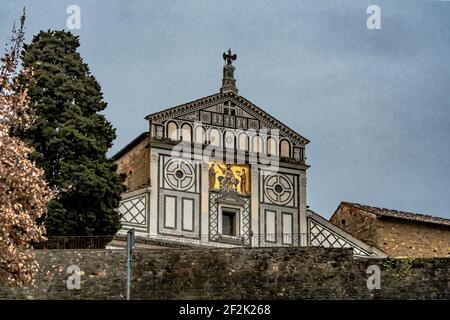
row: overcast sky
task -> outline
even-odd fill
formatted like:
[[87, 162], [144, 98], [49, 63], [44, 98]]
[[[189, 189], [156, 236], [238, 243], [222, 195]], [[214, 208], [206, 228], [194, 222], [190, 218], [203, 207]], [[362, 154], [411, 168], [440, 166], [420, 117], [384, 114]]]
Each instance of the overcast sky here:
[[[117, 138], [109, 155], [113, 154], [148, 127], [144, 118], [147, 114], [218, 92], [220, 85], [223, 61], [222, 54], [229, 47], [238, 54], [235, 76], [241, 94], [310, 140], [307, 150], [308, 206], [328, 219], [342, 200], [450, 218], [450, 1], [367, 1], [363, 0], [259, 1], [114, 1], [110, 0], [96, 1], [20, 1], [0, 0], [0, 42], [6, 43], [13, 20], [18, 18], [24, 5], [27, 9], [27, 42], [40, 29], [66, 29], [67, 7], [73, 3], [81, 8], [81, 29], [74, 31], [81, 39], [80, 52], [101, 85], [108, 107], [105, 114], [117, 130]], [[381, 30], [368, 30], [366, 8], [375, 3], [381, 8]]]

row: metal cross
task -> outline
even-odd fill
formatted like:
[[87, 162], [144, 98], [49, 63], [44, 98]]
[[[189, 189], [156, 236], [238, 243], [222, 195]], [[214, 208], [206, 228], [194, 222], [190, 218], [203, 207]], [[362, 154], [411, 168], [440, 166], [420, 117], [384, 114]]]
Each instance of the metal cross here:
[[237, 55], [231, 53], [231, 48], [230, 50], [229, 48], [228, 53], [223, 52], [225, 53], [223, 53], [223, 58], [226, 62], [227, 65], [231, 65], [233, 61], [237, 59]]

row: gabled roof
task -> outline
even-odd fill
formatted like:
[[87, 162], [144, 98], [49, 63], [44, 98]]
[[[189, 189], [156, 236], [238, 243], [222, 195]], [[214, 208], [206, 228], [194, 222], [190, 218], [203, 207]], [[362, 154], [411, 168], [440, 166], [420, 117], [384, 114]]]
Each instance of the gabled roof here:
[[143, 140], [149, 136], [149, 132], [143, 132], [129, 143], [126, 145], [114, 155], [110, 158], [114, 161], [116, 160], [133, 148], [133, 147], [137, 145]]
[[346, 202], [341, 202], [340, 206], [341, 205], [346, 205], [354, 207], [376, 215], [378, 217], [388, 217], [425, 223], [429, 223], [447, 226], [450, 226], [450, 219], [417, 213], [407, 212], [390, 209], [375, 207], [370, 206], [356, 203]]
[[269, 114], [245, 98], [237, 95], [232, 92], [227, 92], [225, 93], [219, 93], [208, 96], [186, 103], [176, 106], [154, 113], [148, 115], [144, 118], [150, 121], [165, 120], [183, 115], [192, 112], [203, 109], [206, 106], [210, 105], [231, 99], [240, 107], [248, 110], [254, 114], [265, 120], [265, 122], [279, 129], [281, 133], [285, 133], [286, 135], [299, 140], [304, 144], [308, 144], [310, 141]]
[[[212, 95], [211, 95], [201, 98], [182, 104], [164, 109], [160, 111], [153, 113], [150, 114], [145, 117], [146, 120], [154, 120], [165, 117], [166, 116], [171, 115], [176, 112], [183, 111], [184, 111], [190, 107], [200, 105], [198, 104], [202, 105], [206, 102], [213, 100], [223, 95], [222, 93], [217, 93]], [[191, 110], [187, 110], [187, 112], [191, 112]]]

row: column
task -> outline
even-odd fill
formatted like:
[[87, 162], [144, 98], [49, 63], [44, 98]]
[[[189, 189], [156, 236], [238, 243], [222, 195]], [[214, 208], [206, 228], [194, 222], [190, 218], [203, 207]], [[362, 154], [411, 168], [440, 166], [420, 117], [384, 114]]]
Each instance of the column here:
[[308, 233], [306, 214], [306, 185], [307, 183], [306, 174], [305, 170], [300, 173], [300, 185], [299, 194], [300, 198], [299, 209], [299, 231], [301, 235], [300, 241], [301, 240], [300, 246], [306, 246], [307, 244], [307, 231]]
[[201, 163], [201, 193], [200, 216], [200, 222], [201, 228], [200, 232], [202, 237], [201, 241], [207, 241], [209, 238], [209, 184], [208, 163]]
[[158, 163], [159, 157], [158, 153], [150, 151], [151, 152], [150, 157], [150, 181], [151, 185], [150, 204], [150, 211], [149, 215], [150, 219], [150, 236], [156, 236], [158, 233], [158, 227], [157, 223], [158, 219], [158, 195], [159, 191], [158, 178]]
[[259, 246], [259, 242], [258, 240], [260, 236], [259, 223], [259, 165], [252, 165], [251, 168], [251, 229], [253, 233], [254, 237], [253, 238], [253, 242], [252, 247]]

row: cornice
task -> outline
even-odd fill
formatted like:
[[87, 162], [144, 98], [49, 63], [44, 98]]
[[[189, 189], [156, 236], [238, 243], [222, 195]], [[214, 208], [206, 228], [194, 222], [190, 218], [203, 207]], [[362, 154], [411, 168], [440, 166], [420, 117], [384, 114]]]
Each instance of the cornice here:
[[288, 127], [280, 121], [269, 114], [242, 96], [239, 96], [232, 92], [227, 92], [225, 93], [219, 93], [180, 105], [146, 116], [145, 119], [154, 122], [163, 122], [172, 119], [213, 106], [214, 105], [222, 103], [231, 99], [235, 104], [262, 122], [267, 128], [276, 128], [280, 130], [280, 134], [291, 139], [294, 144], [300, 144], [307, 145], [310, 141], [299, 134], [292, 129]]

